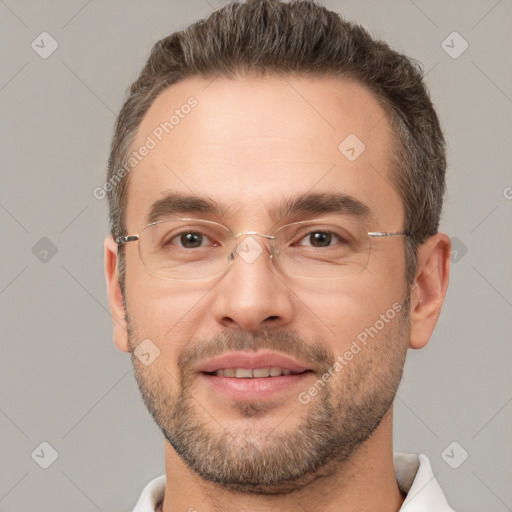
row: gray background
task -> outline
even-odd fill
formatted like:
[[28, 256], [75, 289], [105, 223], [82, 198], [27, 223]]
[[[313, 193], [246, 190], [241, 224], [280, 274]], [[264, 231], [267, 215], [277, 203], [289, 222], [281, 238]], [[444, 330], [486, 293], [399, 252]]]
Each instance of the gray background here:
[[[114, 348], [103, 273], [103, 238], [107, 234], [106, 201], [93, 198], [93, 188], [103, 185], [108, 151], [115, 116], [122, 104], [126, 88], [136, 77], [155, 41], [222, 6], [213, 0], [170, 1], [0, 0], [0, 142], [0, 207], [2, 264], [0, 270], [1, 345], [0, 376], [0, 511], [131, 511], [144, 484], [163, 472], [163, 440], [141, 401], [131, 370], [130, 358]], [[512, 6], [511, 0], [449, 1], [332, 1], [323, 4], [366, 26], [374, 34], [421, 62], [449, 144], [448, 190], [442, 228], [455, 239], [450, 289], [439, 325], [427, 349], [410, 352], [395, 409], [395, 451], [426, 452], [452, 506], [459, 511], [512, 511], [511, 402], [512, 222], [511, 124], [512, 104], [511, 36]], [[30, 46], [43, 30], [49, 32], [60, 46], [45, 60]], [[59, 455], [47, 470], [38, 465], [51, 462], [51, 449], [38, 446], [45, 440]], [[463, 40], [451, 33], [456, 30], [470, 45], [464, 53], [453, 58], [463, 47]], [[463, 459], [465, 449], [470, 457], [454, 470]]]

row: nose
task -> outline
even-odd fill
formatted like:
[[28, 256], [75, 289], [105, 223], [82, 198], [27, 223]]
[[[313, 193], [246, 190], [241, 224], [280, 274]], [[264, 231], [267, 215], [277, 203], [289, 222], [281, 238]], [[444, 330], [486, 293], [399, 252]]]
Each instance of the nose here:
[[215, 288], [216, 292], [213, 308], [216, 321], [225, 327], [243, 329], [249, 331], [255, 331], [263, 327], [281, 327], [291, 322], [294, 312], [293, 295], [286, 278], [274, 263], [270, 255], [268, 241], [250, 234], [239, 241], [238, 247], [232, 255], [232, 261], [229, 269]]

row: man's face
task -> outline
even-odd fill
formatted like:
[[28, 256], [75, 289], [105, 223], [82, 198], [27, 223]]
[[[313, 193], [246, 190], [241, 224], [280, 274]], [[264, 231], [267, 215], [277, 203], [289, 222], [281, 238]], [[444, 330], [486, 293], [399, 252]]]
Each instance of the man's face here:
[[[253, 237], [265, 250], [253, 261], [236, 255], [226, 273], [206, 280], [164, 280], [147, 272], [138, 254], [137, 242], [126, 245], [126, 302], [129, 318], [130, 348], [142, 397], [167, 439], [190, 468], [207, 479], [244, 492], [287, 492], [348, 460], [377, 427], [391, 405], [399, 383], [408, 342], [409, 327], [403, 237], [372, 239], [370, 260], [366, 269], [348, 278], [311, 279], [287, 275], [271, 260], [266, 238]], [[325, 217], [325, 213], [297, 211], [277, 219], [273, 214], [281, 203], [309, 194], [344, 194], [364, 204], [372, 213], [362, 221], [367, 231], [395, 232], [403, 230], [403, 203], [391, 184], [392, 160], [395, 144], [387, 117], [375, 98], [362, 86], [344, 79], [279, 77], [249, 79], [188, 79], [167, 89], [157, 98], [141, 123], [133, 149], [139, 148], [151, 137], [157, 144], [131, 173], [126, 214], [127, 234], [141, 233], [152, 205], [172, 193], [206, 199], [219, 205], [216, 212], [182, 211], [171, 215], [220, 222], [234, 233], [253, 231], [265, 234], [286, 223]], [[160, 355], [147, 367], [132, 352], [145, 339], [159, 348]], [[170, 133], [156, 129], [193, 96], [198, 105], [183, 114]], [[262, 377], [247, 378], [247, 371], [255, 368]], [[273, 368], [277, 376], [267, 376], [266, 368]]]

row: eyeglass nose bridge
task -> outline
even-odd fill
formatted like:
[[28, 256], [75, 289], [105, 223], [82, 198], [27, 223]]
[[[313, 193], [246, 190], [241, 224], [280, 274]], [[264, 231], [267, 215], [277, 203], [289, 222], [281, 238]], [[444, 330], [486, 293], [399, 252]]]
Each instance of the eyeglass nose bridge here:
[[[240, 245], [237, 240], [240, 237], [246, 235], [251, 236], [256, 235], [271, 240], [276, 240], [276, 236], [264, 234], [258, 232], [252, 231], [244, 231], [246, 232], [241, 232], [233, 236], [233, 240], [235, 243], [233, 250], [229, 254], [227, 258], [230, 263], [234, 258]], [[276, 252], [276, 250], [273, 245], [274, 244], [270, 244], [270, 258], [274, 258], [273, 257]]]

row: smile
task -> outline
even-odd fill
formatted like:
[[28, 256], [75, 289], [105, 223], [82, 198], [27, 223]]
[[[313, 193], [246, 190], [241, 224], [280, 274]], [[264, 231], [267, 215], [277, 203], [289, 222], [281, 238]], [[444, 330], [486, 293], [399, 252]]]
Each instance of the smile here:
[[305, 371], [293, 371], [288, 368], [274, 367], [266, 367], [262, 368], [231, 368], [219, 369], [209, 374], [211, 375], [224, 377], [237, 378], [239, 379], [244, 378], [252, 379], [253, 378], [263, 378], [285, 376], [303, 373]]

